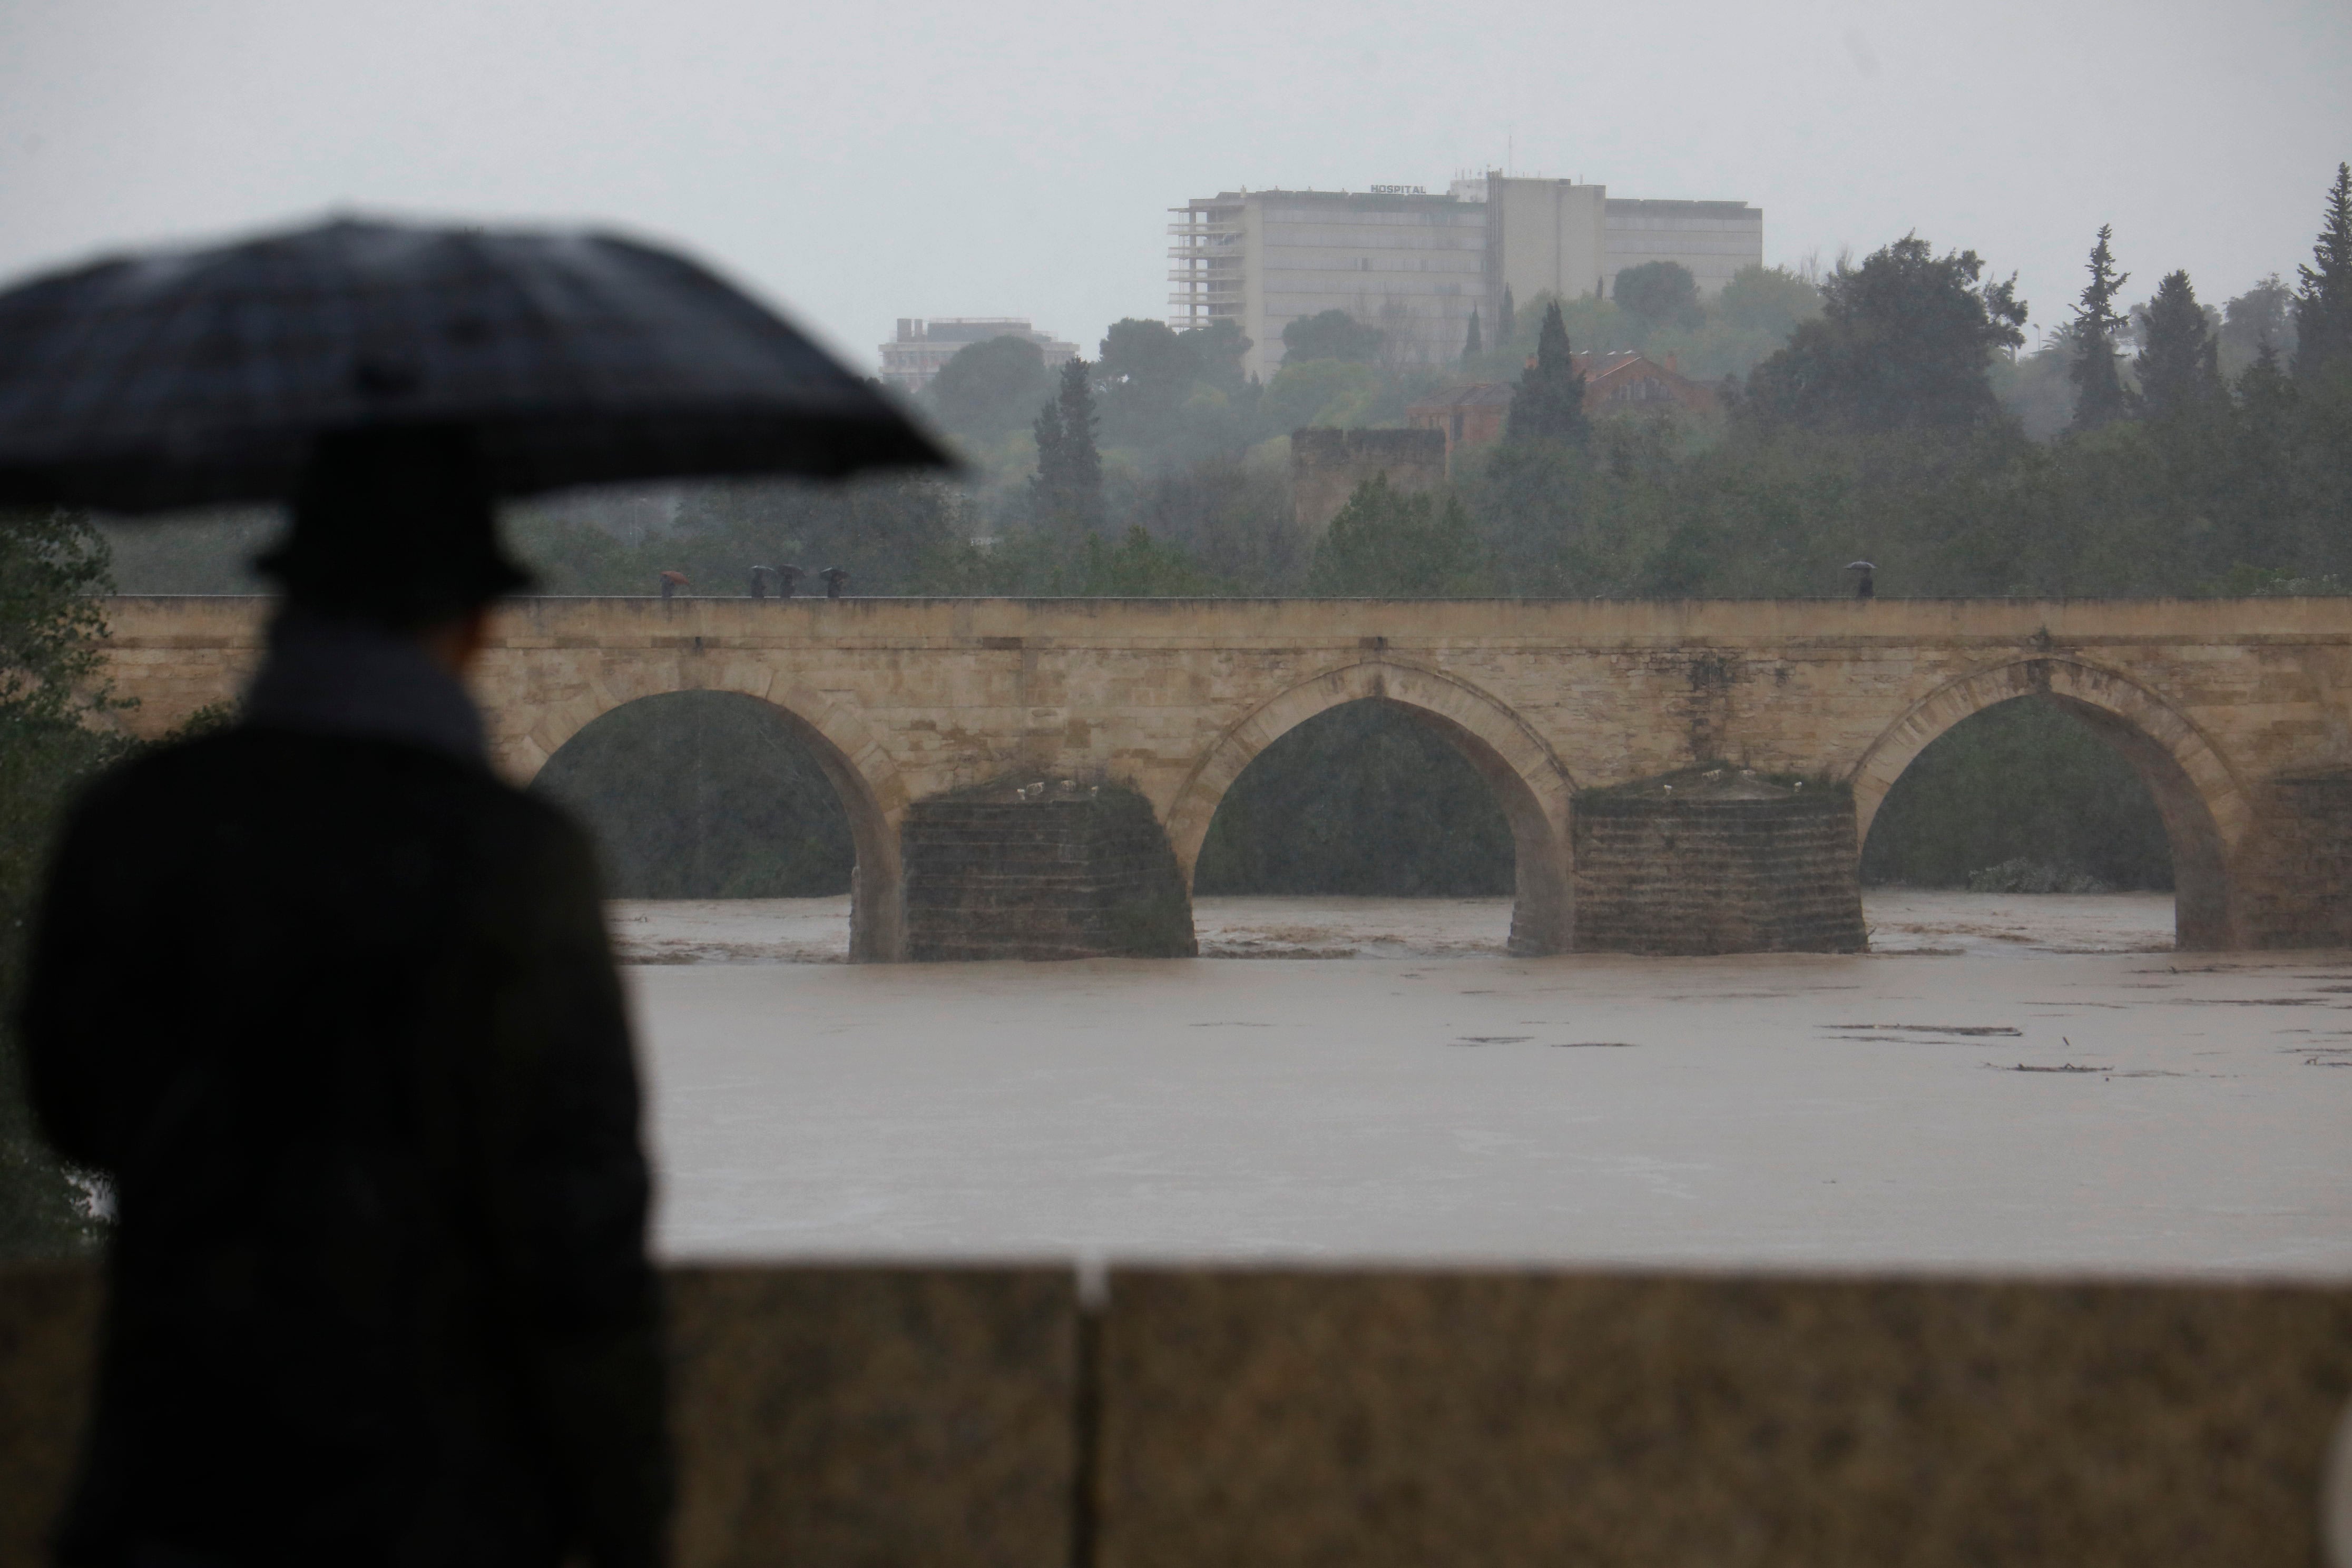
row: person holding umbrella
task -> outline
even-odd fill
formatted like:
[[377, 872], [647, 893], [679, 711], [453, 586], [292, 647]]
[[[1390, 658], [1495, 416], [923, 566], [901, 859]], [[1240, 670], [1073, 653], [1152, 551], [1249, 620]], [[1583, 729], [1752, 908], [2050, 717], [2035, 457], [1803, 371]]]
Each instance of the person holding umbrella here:
[[290, 538], [262, 562], [285, 594], [239, 723], [145, 756], [100, 781], [73, 809], [44, 891], [22, 1019], [37, 1110], [61, 1153], [110, 1177], [117, 1204], [96, 1412], [58, 1551], [66, 1564], [654, 1564], [662, 1561], [669, 1486], [637, 1081], [588, 844], [558, 811], [496, 778], [462, 677], [486, 644], [492, 605], [527, 581], [497, 543], [494, 500], [585, 482], [702, 474], [815, 473], [944, 459], [887, 405], [767, 310], [678, 257], [614, 239], [341, 224], [209, 252], [102, 263], [0, 294], [0, 501], [152, 510], [232, 500], [292, 500]]

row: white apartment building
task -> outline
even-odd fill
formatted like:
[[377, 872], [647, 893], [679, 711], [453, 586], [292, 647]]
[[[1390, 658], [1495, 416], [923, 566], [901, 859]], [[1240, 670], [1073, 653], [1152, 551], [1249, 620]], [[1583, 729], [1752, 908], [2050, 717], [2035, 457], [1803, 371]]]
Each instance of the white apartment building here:
[[1023, 338], [1040, 346], [1047, 369], [1055, 369], [1078, 353], [1078, 346], [1035, 329], [1026, 318], [967, 318], [938, 319], [901, 318], [897, 321], [894, 339], [878, 346], [884, 382], [911, 395], [922, 390], [953, 355], [968, 345], [1008, 335]]
[[1541, 293], [1608, 295], [1619, 270], [1652, 260], [1674, 260], [1691, 269], [1704, 295], [1716, 295], [1741, 267], [1762, 264], [1762, 213], [1742, 202], [1611, 199], [1604, 185], [1511, 177], [1492, 171], [1483, 178], [1456, 180], [1444, 195], [1407, 186], [1375, 186], [1366, 192], [1236, 192], [1194, 200], [1174, 212], [1170, 325], [1184, 330], [1231, 318], [1253, 342], [1245, 368], [1266, 378], [1282, 363], [1282, 329], [1293, 321], [1338, 308], [1387, 333], [1384, 350], [1404, 363], [1441, 363], [1459, 356], [1474, 308], [1490, 325], [1498, 320], [1507, 287], [1517, 302]]

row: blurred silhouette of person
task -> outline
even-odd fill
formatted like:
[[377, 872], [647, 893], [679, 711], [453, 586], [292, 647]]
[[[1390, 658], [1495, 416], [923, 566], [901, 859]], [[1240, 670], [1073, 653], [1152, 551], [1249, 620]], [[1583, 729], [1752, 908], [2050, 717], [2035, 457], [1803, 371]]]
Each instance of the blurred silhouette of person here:
[[689, 580], [683, 573], [669, 569], [659, 574], [660, 595], [665, 602], [672, 599], [677, 589], [688, 585]]
[[820, 576], [825, 586], [827, 598], [834, 599], [841, 598], [852, 575], [848, 571], [838, 566], [825, 568]]
[[654, 1565], [662, 1560], [668, 1493], [656, 1280], [644, 1252], [649, 1178], [639, 1143], [639, 1089], [588, 842], [555, 809], [497, 779], [461, 677], [483, 644], [488, 605], [525, 579], [497, 550], [488, 490], [464, 431], [415, 429], [323, 438], [299, 486], [290, 542], [261, 562], [286, 593], [238, 723], [144, 755], [98, 781], [72, 810], [44, 893], [22, 1020], [37, 1114], [62, 1154], [110, 1178], [117, 1214], [94, 1422], [57, 1545], [73, 1565]]
[[764, 600], [767, 593], [767, 583], [772, 570], [765, 565], [756, 564], [751, 567], [749, 595], [753, 600]]
[[1874, 598], [1874, 565], [1865, 561], [1854, 561], [1845, 570], [1857, 574], [1853, 596], [1862, 599]]
[[795, 564], [788, 563], [778, 569], [781, 597], [789, 598], [794, 597], [799, 584], [805, 574], [803, 569]]

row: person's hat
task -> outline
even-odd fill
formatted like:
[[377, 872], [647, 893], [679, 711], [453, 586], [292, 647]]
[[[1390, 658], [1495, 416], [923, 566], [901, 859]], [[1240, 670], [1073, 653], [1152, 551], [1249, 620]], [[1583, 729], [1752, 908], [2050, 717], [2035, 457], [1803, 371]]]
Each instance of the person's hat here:
[[454, 618], [530, 584], [530, 576], [503, 555], [497, 541], [494, 501], [472, 430], [456, 426], [369, 427], [327, 434], [315, 440], [294, 498], [292, 528], [288, 541], [255, 562], [257, 568], [281, 584], [289, 600], [320, 611], [408, 629]]

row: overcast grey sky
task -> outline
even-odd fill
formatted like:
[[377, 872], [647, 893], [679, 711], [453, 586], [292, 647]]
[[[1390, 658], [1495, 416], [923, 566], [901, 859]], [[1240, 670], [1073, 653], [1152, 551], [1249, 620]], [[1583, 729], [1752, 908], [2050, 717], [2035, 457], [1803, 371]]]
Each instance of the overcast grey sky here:
[[1115, 318], [1165, 313], [1165, 208], [1223, 188], [1426, 184], [1492, 164], [1600, 182], [1623, 196], [1744, 199], [1763, 206], [1768, 261], [1868, 249], [1910, 229], [2019, 273], [2038, 330], [2062, 320], [2095, 228], [2109, 221], [2134, 300], [2181, 266], [2212, 302], [2306, 258], [2333, 169], [2352, 155], [2352, 3], [2184, 3], [1685, 0], [1676, 5], [1207, 0], [1157, 5], [908, 0], [807, 5], [731, 0], [0, 0], [0, 279], [114, 247], [304, 220], [330, 210], [611, 224], [677, 242], [754, 287], [865, 367], [898, 315], [1024, 314], [1090, 347]]

